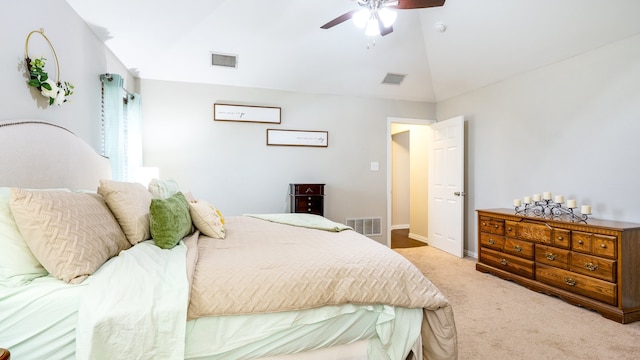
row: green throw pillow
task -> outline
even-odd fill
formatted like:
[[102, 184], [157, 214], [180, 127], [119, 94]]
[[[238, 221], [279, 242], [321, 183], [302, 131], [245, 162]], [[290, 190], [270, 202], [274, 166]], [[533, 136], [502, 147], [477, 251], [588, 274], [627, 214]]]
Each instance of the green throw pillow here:
[[192, 227], [192, 221], [189, 212], [189, 205], [184, 195], [179, 192], [167, 199], [152, 199], [150, 206], [150, 231], [156, 245], [161, 248], [166, 249], [170, 249], [177, 245], [180, 240], [191, 233]]

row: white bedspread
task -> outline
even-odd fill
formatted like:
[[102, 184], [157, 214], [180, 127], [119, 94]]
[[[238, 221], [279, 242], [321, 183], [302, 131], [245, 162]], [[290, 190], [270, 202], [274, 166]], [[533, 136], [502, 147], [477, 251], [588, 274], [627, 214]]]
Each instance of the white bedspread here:
[[189, 289], [186, 272], [186, 246], [182, 243], [170, 250], [162, 250], [149, 240], [134, 247], [109, 260], [101, 269], [88, 279], [89, 283], [80, 305], [77, 328], [76, 349], [76, 360], [88, 359], [94, 360], [105, 359], [184, 359], [186, 319]]

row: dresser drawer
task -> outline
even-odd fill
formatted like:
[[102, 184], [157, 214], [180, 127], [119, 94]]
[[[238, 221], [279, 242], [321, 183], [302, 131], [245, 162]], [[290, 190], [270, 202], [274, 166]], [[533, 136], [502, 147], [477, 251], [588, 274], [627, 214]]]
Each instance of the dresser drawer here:
[[578, 231], [573, 231], [571, 239], [571, 249], [575, 251], [587, 253], [591, 252], [592, 234]]
[[480, 231], [493, 234], [504, 235], [504, 220], [481, 216], [480, 219]]
[[517, 236], [517, 232], [518, 222], [510, 221], [505, 221], [505, 229], [504, 233], [506, 237], [516, 238]]
[[313, 213], [319, 211], [322, 207], [323, 199], [317, 196], [303, 197], [297, 196], [296, 199], [296, 212], [306, 212]]
[[564, 229], [558, 229], [554, 228], [552, 234], [552, 245], [556, 247], [564, 248], [565, 249], [569, 249], [571, 244], [571, 231]]
[[553, 247], [536, 244], [535, 249], [535, 259], [537, 263], [541, 263], [567, 270], [569, 269], [569, 251]]
[[534, 262], [514, 256], [499, 252], [487, 249], [482, 249], [480, 259], [481, 262], [502, 270], [525, 277], [533, 279], [534, 275]]
[[505, 238], [504, 246], [503, 251], [520, 257], [533, 260], [534, 258], [534, 244], [530, 242], [515, 239], [511, 238]]
[[291, 190], [291, 195], [324, 195], [324, 184], [291, 184], [292, 189]]
[[503, 237], [504, 236], [487, 233], [481, 233], [480, 236], [480, 242], [481, 246], [499, 250], [502, 250], [504, 246], [505, 238]]
[[571, 254], [570, 267], [571, 271], [594, 277], [611, 282], [616, 282], [616, 261], [601, 258], [581, 253], [574, 252]]
[[594, 234], [592, 245], [593, 246], [592, 251], [594, 255], [606, 257], [614, 259], [616, 258], [617, 251], [616, 247], [617, 241], [617, 237], [597, 234]]
[[525, 240], [532, 241], [538, 243], [550, 245], [551, 243], [551, 236], [552, 228], [548, 227], [549, 226], [539, 224], [526, 222], [518, 223], [518, 238]]
[[617, 286], [616, 284], [568, 271], [548, 266], [541, 264], [537, 264], [535, 272], [536, 280], [546, 284], [594, 299], [612, 305], [617, 305]]

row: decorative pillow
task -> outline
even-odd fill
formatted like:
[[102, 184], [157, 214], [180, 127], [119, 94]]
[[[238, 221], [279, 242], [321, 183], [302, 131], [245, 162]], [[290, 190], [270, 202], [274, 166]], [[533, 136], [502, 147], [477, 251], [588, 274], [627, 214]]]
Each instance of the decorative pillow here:
[[192, 221], [189, 212], [189, 205], [184, 195], [180, 192], [167, 199], [152, 199], [150, 207], [150, 226], [152, 238], [157, 246], [164, 249], [169, 249], [174, 247], [183, 238], [192, 232]]
[[155, 178], [150, 181], [148, 187], [148, 191], [152, 194], [153, 198], [158, 199], [166, 199], [174, 195], [179, 191], [177, 183], [173, 180], [162, 180]]
[[118, 223], [100, 195], [59, 191], [30, 191], [12, 187], [10, 206], [19, 229], [34, 255], [49, 273], [65, 282], [80, 283], [109, 259], [130, 246]]
[[149, 208], [152, 197], [151, 193], [141, 184], [137, 183], [122, 182], [110, 180], [101, 180], [98, 189], [98, 194], [103, 196], [108, 206], [115, 216], [119, 223], [129, 242], [134, 245], [145, 240], [150, 239], [149, 212]]
[[204, 200], [200, 200], [198, 201], [189, 203], [189, 208], [191, 217], [196, 228], [202, 233], [207, 236], [214, 238], [224, 239], [226, 234], [225, 231], [224, 218], [221, 212], [216, 208]]
[[24, 240], [16, 224], [10, 208], [10, 188], [4, 187], [0, 187], [0, 285], [7, 286], [17, 286], [22, 285], [38, 277], [46, 276], [47, 272], [35, 257]]

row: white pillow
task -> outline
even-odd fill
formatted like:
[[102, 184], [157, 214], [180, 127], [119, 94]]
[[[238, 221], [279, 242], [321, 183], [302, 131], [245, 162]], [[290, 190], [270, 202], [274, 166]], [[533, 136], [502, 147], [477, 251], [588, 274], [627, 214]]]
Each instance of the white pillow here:
[[189, 210], [193, 223], [200, 232], [207, 236], [214, 238], [224, 239], [226, 235], [226, 232], [224, 224], [224, 218], [221, 212], [209, 203], [203, 200], [189, 203]]
[[17, 286], [22, 285], [38, 277], [46, 276], [48, 273], [35, 257], [24, 240], [17, 226], [10, 208], [10, 188], [4, 187], [0, 187], [0, 285], [7, 286]]
[[152, 195], [154, 199], [160, 199], [162, 200], [167, 199], [174, 195], [179, 191], [177, 182], [173, 180], [161, 180], [157, 178], [153, 178], [150, 182], [148, 186], [148, 190]]

